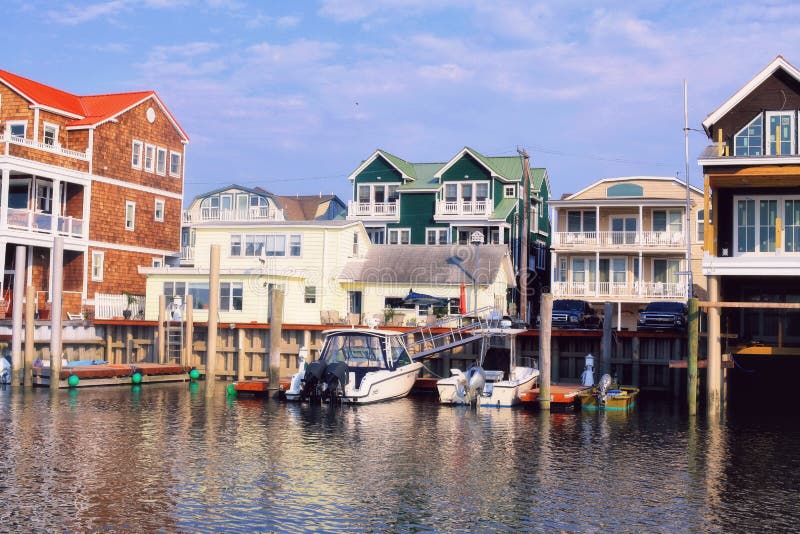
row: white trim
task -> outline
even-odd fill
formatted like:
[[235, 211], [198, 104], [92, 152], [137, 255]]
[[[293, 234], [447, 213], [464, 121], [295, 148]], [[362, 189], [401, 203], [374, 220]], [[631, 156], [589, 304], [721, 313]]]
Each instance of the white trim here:
[[47, 140], [46, 133], [49, 127], [54, 131], [53, 144], [47, 146], [53, 146], [51, 147], [57, 148], [61, 146], [59, 142], [59, 128], [60, 128], [58, 124], [46, 121], [42, 121], [42, 143], [47, 145], [46, 138]]
[[[450, 244], [450, 235], [451, 235], [449, 227], [425, 227], [425, 244], [429, 245]], [[437, 233], [435, 243], [428, 243], [428, 231], [436, 231]], [[439, 238], [441, 233], [445, 233], [445, 243], [439, 243]]]
[[[91, 250], [91, 264], [90, 271], [91, 280], [97, 282], [102, 282], [104, 279], [104, 251]], [[98, 256], [100, 260], [99, 262], [99, 275], [95, 276], [95, 260]]]
[[[518, 190], [520, 186], [512, 184], [503, 184], [503, 198], [517, 198]], [[508, 193], [509, 188], [512, 190], [512, 194], [510, 196]]]
[[[181, 170], [182, 158], [182, 154], [183, 153], [171, 150], [169, 152], [169, 176], [179, 178], [182, 176]], [[172, 161], [174, 156], [177, 156], [178, 159], [177, 172], [173, 172], [172, 167]]]
[[[154, 201], [154, 220], [157, 222], [164, 222], [165, 216], [165, 207], [166, 207], [164, 199], [156, 198]], [[161, 215], [159, 218], [158, 214], [159, 208], [159, 204], [161, 209]]]
[[[143, 155], [143, 165], [144, 171], [148, 172], [153, 173], [155, 169], [156, 149], [155, 145], [146, 143]], [[148, 167], [147, 158], [147, 154], [148, 150], [152, 150], [152, 155], [150, 160], [150, 164]]]
[[[12, 134], [11, 130], [13, 126], [23, 125], [25, 129], [22, 138], [26, 138], [28, 131], [28, 120], [7, 120], [6, 125], [7, 134], [9, 137], [13, 135]], [[19, 136], [13, 136], [16, 137], [21, 137]]]
[[[157, 258], [152, 258], [152, 267], [155, 268], [160, 268], [164, 266], [164, 258], [165, 257], [161, 256]], [[155, 265], [158, 261], [159, 265]]]
[[[167, 170], [167, 161], [168, 151], [166, 148], [157, 146], [156, 149], [156, 162], [155, 166], [156, 170], [156, 174], [162, 176], [166, 176]], [[159, 159], [162, 154], [163, 156], [163, 160]]]
[[353, 182], [356, 176], [359, 174], [379, 156], [383, 158], [386, 162], [400, 174], [403, 181], [414, 181], [414, 178], [407, 175], [388, 158], [386, 157], [384, 152], [380, 150], [377, 150], [368, 158], [354, 171], [347, 177], [349, 181]]
[[[411, 244], [411, 227], [398, 227], [396, 228], [388, 228], [386, 236], [386, 244], [392, 245]], [[408, 233], [408, 243], [403, 243], [401, 239], [402, 234], [406, 232]], [[397, 243], [391, 243], [391, 235], [393, 232], [397, 234]]]
[[800, 71], [779, 55], [768, 65], [728, 99], [718, 108], [707, 116], [707, 118], [701, 123], [708, 134], [712, 126], [745, 98], [768, 78], [781, 68], [796, 80], [800, 81]]
[[786, 165], [796, 165], [800, 164], [800, 156], [780, 156], [742, 157], [729, 156], [706, 159], [698, 159], [698, 165], [702, 167], [711, 166], [743, 166]]
[[142, 185], [104, 177], [96, 175], [92, 175], [92, 180], [103, 183], [116, 186], [154, 194], [164, 196], [170, 198], [181, 200], [184, 198], [180, 193], [176, 193], [160, 189], [144, 186]]
[[[98, 241], [90, 241], [86, 244], [89, 247], [126, 252], [130, 252], [151, 255], [175, 256], [178, 252], [175, 250], [170, 250], [140, 247], [110, 243]], [[50, 243], [52, 244], [52, 239], [50, 239]]]
[[[139, 140], [133, 139], [131, 147], [131, 167], [134, 169], [141, 170], [143, 169], [144, 147], [144, 143]], [[137, 145], [139, 149], [138, 158], [138, 164], [135, 163], [134, 158], [136, 154], [136, 149]]]
[[[770, 144], [771, 146], [770, 137], [771, 133], [768, 124], [769, 126], [770, 116], [776, 116], [789, 115], [790, 119], [790, 137], [789, 135], [790, 147], [789, 154], [796, 155], [796, 146], [795, 142], [796, 134], [796, 114], [795, 110], [786, 110], [784, 111], [765, 111], [762, 132], [765, 134], [762, 139], [764, 143], [764, 154], [770, 156], [776, 156], [771, 151]], [[776, 145], [782, 142], [778, 139], [776, 139]]]
[[[125, 230], [130, 231], [135, 231], [136, 207], [136, 203], [133, 201], [126, 201], [125, 206]], [[129, 208], [132, 208], [132, 216], [129, 220], [128, 214], [129, 212]]]
[[[575, 193], [570, 195], [561, 201], [578, 200], [577, 197], [589, 190], [605, 183], [644, 181], [671, 181], [685, 188], [686, 182], [675, 177], [645, 176], [631, 176], [627, 177], [606, 178], [595, 182]], [[595, 206], [599, 201], [604, 203], [610, 200], [618, 200], [623, 199], [629, 206], [632, 199], [639, 199], [646, 200], [646, 197], [607, 197], [600, 199], [593, 199]], [[702, 190], [690, 184], [690, 188], [700, 195], [704, 194]], [[556, 200], [550, 200], [549, 203], [554, 204], [560, 201]]]

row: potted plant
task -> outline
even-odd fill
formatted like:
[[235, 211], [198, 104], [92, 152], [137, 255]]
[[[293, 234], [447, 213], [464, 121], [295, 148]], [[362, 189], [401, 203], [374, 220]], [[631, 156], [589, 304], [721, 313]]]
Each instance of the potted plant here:
[[389, 306], [386, 306], [383, 313], [384, 315], [384, 325], [390, 325], [394, 317], [395, 313], [394, 309]]
[[127, 302], [127, 306], [125, 310], [123, 310], [123, 315], [124, 319], [129, 320], [132, 314], [131, 306], [136, 302], [136, 298], [132, 293], [124, 292]]

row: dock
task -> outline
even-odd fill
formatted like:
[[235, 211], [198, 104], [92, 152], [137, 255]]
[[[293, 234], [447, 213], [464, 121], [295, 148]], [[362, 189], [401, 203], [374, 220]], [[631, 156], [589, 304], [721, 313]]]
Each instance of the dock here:
[[[150, 363], [124, 364], [95, 363], [82, 365], [66, 365], [62, 367], [59, 377], [59, 388], [86, 387], [116, 385], [125, 385], [161, 382], [188, 381], [193, 367], [178, 365]], [[49, 387], [51, 382], [50, 367], [34, 366], [32, 370], [34, 386]]]
[[[567, 407], [573, 405], [578, 398], [578, 394], [583, 391], [590, 388], [581, 384], [551, 384], [550, 387], [551, 406], [558, 406]], [[525, 405], [539, 402], [539, 387], [537, 387], [520, 396], [521, 403]]]
[[[238, 394], [253, 395], [267, 395], [271, 391], [269, 385], [269, 378], [261, 378], [259, 379], [254, 379], [238, 381], [233, 383], [233, 388]], [[290, 377], [285, 377], [280, 379], [279, 388], [282, 393], [287, 390], [290, 384]]]

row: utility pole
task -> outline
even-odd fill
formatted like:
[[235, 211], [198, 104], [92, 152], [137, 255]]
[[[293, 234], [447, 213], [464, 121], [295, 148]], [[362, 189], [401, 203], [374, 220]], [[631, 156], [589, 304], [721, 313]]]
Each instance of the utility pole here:
[[522, 158], [523, 166], [523, 204], [521, 241], [520, 264], [519, 268], [520, 288], [520, 317], [523, 322], [528, 322], [528, 308], [527, 303], [528, 285], [528, 244], [530, 236], [530, 224], [529, 220], [530, 206], [530, 197], [529, 156], [526, 150], [518, 147], [517, 151]]
[[689, 166], [689, 146], [688, 135], [689, 131], [688, 120], [688, 108], [687, 81], [684, 79], [684, 118], [685, 124], [684, 128], [685, 168], [686, 193], [685, 218], [686, 226], [685, 233], [687, 250], [686, 251], [687, 290], [687, 299], [693, 298], [693, 281], [691, 259], [691, 232], [690, 203], [690, 189]]

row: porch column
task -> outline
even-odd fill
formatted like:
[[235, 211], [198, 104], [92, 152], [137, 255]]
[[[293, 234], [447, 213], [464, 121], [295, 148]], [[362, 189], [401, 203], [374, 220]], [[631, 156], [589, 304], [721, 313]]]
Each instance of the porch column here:
[[594, 290], [596, 296], [600, 294], [599, 289], [599, 258], [600, 254], [598, 250], [595, 253], [595, 270], [594, 274], [595, 280], [595, 285]]
[[600, 229], [600, 208], [599, 204], [595, 207], [596, 215], [596, 219], [595, 224], [596, 228], [595, 233], [596, 231], [596, 244], [598, 244], [599, 245], [601, 241], [599, 227]]
[[[560, 296], [556, 294], [555, 288], [557, 277], [561, 275], [558, 271], [558, 253], [552, 250], [551, 255], [551, 266], [550, 273], [551, 277], [550, 281], [551, 293], [556, 297]], [[560, 281], [560, 277], [558, 280]]]
[[81, 218], [83, 222], [83, 231], [81, 237], [85, 238], [88, 237], [88, 233], [90, 213], [91, 189], [91, 184], [84, 185], [83, 196], [83, 206], [82, 211]]
[[[708, 325], [707, 352], [708, 356], [707, 371], [707, 401], [709, 414], [718, 414], [722, 408], [721, 397], [721, 358], [720, 335], [720, 308], [711, 306], [708, 310]], [[720, 302], [719, 276], [707, 276], [709, 301], [713, 303]]]
[[637, 228], [637, 233], [639, 246], [641, 247], [643, 242], [643, 207], [640, 203], [639, 210]]
[[643, 293], [644, 282], [643, 275], [643, 254], [641, 249], [638, 254], [639, 261], [638, 264], [638, 277], [639, 283], [638, 292], [638, 296], [641, 297]]
[[60, 198], [61, 180], [54, 180], [53, 183], [51, 205], [52, 220], [51, 221], [51, 230], [55, 236], [58, 232], [58, 222], [61, 215], [61, 207]]
[[2, 169], [2, 185], [0, 191], [0, 227], [4, 228], [7, 226], [10, 180], [10, 171], [7, 169]]

